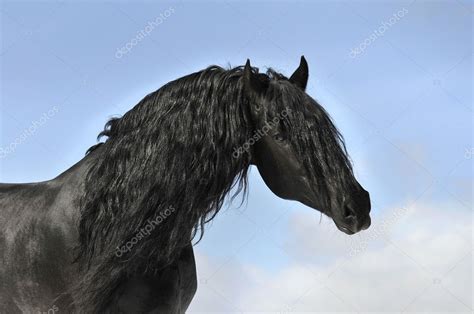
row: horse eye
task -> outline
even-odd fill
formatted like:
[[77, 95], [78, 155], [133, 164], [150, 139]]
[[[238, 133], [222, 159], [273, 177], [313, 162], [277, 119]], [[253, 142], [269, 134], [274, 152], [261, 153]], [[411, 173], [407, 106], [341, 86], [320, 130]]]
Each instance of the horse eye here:
[[281, 142], [282, 142], [286, 139], [280, 134], [275, 134], [273, 137], [276, 141]]

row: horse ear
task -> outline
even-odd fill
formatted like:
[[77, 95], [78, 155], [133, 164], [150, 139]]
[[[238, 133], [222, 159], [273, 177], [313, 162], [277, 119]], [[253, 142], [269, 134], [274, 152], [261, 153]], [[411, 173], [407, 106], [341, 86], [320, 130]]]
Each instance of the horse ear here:
[[307, 85], [308, 77], [308, 71], [309, 73], [307, 61], [305, 60], [304, 56], [301, 56], [300, 64], [299, 66], [291, 76], [289, 80], [291, 82], [302, 89], [303, 90], [305, 90]]
[[253, 73], [250, 63], [251, 62], [248, 58], [244, 68], [243, 78], [244, 80], [244, 87], [246, 90], [250, 92], [261, 93], [263, 92], [266, 86], [258, 77], [258, 74]]

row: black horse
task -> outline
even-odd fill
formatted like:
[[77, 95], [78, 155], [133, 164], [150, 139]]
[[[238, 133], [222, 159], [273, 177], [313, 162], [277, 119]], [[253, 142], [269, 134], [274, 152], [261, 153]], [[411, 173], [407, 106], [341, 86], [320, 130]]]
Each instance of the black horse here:
[[147, 96], [121, 118], [111, 119], [99, 136], [106, 136], [107, 140], [92, 147], [81, 161], [55, 179], [39, 183], [0, 185], [0, 313], [66, 312], [71, 313], [183, 313], [189, 305], [197, 288], [192, 239], [202, 239], [205, 223], [215, 217], [229, 192], [235, 196], [246, 191], [248, 168], [255, 165], [269, 188], [279, 197], [299, 201], [331, 217], [341, 231], [351, 235], [370, 226], [370, 196], [355, 179], [342, 137], [323, 108], [305, 92], [308, 76], [308, 66], [303, 56], [298, 68], [289, 79], [270, 69], [264, 75], [249, 64], [228, 70], [214, 66], [173, 81]]

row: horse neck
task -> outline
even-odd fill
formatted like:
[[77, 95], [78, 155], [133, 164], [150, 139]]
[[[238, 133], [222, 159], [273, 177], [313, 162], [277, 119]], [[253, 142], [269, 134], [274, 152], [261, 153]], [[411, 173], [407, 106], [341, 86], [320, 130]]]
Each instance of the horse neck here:
[[55, 212], [51, 215], [66, 216], [62, 218], [72, 221], [78, 221], [80, 217], [79, 212], [78, 202], [81, 196], [84, 192], [84, 186], [85, 180], [88, 170], [93, 164], [96, 158], [100, 157], [100, 148], [87, 155], [82, 159], [67, 170], [51, 180], [44, 182], [45, 185], [58, 190], [58, 194], [55, 201], [61, 206], [54, 206], [48, 210]]
[[101, 155], [101, 146], [88, 154], [78, 162], [49, 182], [61, 183], [65, 184], [63, 183], [76, 184], [74, 185], [81, 184], [84, 180], [88, 170], [93, 164], [96, 159]]

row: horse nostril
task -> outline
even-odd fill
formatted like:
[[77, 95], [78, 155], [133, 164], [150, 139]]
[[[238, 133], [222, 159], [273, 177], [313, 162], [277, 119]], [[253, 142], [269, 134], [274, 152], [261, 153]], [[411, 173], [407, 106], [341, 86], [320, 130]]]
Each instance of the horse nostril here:
[[356, 214], [355, 212], [350, 206], [346, 205], [344, 208], [344, 219], [348, 220], [352, 220], [356, 218]]

